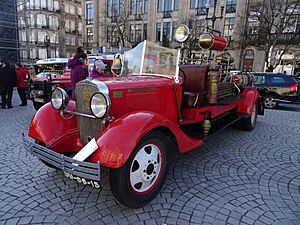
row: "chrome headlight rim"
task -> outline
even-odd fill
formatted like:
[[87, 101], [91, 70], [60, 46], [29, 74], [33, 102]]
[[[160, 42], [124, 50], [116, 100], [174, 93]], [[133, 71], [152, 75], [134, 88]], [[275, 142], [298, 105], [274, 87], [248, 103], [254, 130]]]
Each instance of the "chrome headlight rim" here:
[[[101, 119], [107, 117], [110, 111], [111, 107], [111, 101], [108, 94], [100, 92], [96, 92], [91, 96], [90, 101], [90, 110], [95, 117], [99, 119]], [[104, 112], [102, 116], [101, 114], [100, 116], [95, 113], [93, 109], [92, 103], [93, 99], [96, 95], [100, 95], [104, 98], [106, 106], [105, 112]]]
[[[69, 97], [65, 90], [59, 87], [57, 87], [52, 91], [51, 98], [51, 103], [52, 107], [56, 110], [64, 110], [68, 104], [69, 102]], [[53, 102], [54, 99], [53, 96], [56, 91], [59, 91], [60, 93], [61, 98], [61, 102], [59, 106], [55, 106]]]

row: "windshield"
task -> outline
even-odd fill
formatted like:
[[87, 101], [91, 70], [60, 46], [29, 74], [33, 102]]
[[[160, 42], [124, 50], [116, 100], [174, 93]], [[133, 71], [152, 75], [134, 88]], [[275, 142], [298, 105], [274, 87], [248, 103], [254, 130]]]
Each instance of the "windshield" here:
[[122, 71], [122, 75], [145, 75], [147, 74], [152, 75], [156, 75], [172, 77], [176, 76], [179, 57], [178, 59], [179, 51], [175, 49], [171, 49], [157, 45], [157, 44], [148, 41], [144, 41], [138, 45], [133, 49], [124, 53], [124, 55], [122, 59], [123, 63]]
[[36, 77], [39, 78], [47, 78], [47, 76], [51, 76], [52, 78], [55, 77], [53, 78], [57, 77], [61, 77], [61, 75], [56, 73], [40, 72], [42, 73], [37, 74]]

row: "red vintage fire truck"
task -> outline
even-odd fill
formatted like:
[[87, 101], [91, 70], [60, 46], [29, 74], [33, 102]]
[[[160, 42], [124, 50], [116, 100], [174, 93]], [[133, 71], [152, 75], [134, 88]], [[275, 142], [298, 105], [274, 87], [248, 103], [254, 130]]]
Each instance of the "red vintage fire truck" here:
[[[115, 76], [96, 79], [87, 79], [78, 83], [75, 90], [76, 94], [76, 101], [69, 100], [67, 92], [61, 88], [56, 88], [52, 94], [51, 102], [43, 106], [33, 118], [29, 128], [29, 137], [24, 137], [25, 147], [48, 166], [63, 170], [67, 177], [76, 180], [84, 185], [89, 184], [96, 188], [100, 187], [100, 172], [102, 167], [110, 168], [110, 184], [112, 192], [118, 201], [130, 207], [141, 207], [154, 198], [163, 185], [167, 172], [169, 156], [172, 152], [184, 153], [203, 145], [204, 141], [217, 131], [237, 122], [242, 130], [251, 131], [255, 126], [258, 114], [263, 114], [264, 110], [257, 90], [253, 88], [244, 88], [233, 79], [224, 78], [219, 67], [206, 64], [196, 64], [186, 63], [189, 59], [185, 56], [184, 48], [176, 49], [169, 49], [148, 41], [144, 41], [131, 50], [124, 53], [122, 57], [115, 59], [112, 68]], [[214, 49], [225, 49], [212, 35], [209, 39], [201, 38], [201, 42]], [[182, 27], [176, 34], [177, 40], [183, 42], [186, 38], [186, 33]], [[240, 82], [248, 85], [250, 82]]]

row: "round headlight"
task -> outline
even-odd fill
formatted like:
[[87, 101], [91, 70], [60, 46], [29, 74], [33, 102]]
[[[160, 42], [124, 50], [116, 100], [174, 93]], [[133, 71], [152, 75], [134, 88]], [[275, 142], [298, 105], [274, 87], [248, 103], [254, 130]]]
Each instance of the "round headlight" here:
[[174, 36], [176, 41], [181, 43], [182, 42], [186, 41], [189, 35], [189, 28], [185, 25], [181, 25], [176, 29], [175, 34]]
[[108, 115], [110, 109], [111, 103], [110, 99], [108, 95], [104, 93], [102, 93], [96, 92], [91, 98], [90, 106], [91, 110], [95, 117], [100, 118], [102, 118]]
[[52, 93], [51, 100], [51, 104], [53, 108], [57, 110], [61, 110], [65, 109], [69, 101], [69, 97], [65, 90], [61, 88], [58, 87], [57, 89], [56, 87]]

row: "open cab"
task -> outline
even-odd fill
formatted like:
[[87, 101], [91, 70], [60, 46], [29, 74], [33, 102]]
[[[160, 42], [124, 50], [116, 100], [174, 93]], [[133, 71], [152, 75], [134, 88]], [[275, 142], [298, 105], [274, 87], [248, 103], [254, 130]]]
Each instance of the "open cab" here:
[[223, 79], [220, 70], [211, 68], [208, 64], [186, 64], [182, 49], [169, 49], [150, 42], [145, 41], [115, 60], [112, 69], [114, 76], [95, 79], [87, 79], [78, 83], [75, 90], [76, 102], [69, 100], [66, 92], [60, 88], [55, 89], [52, 95], [51, 102], [42, 107], [33, 118], [29, 130], [29, 135], [34, 141], [24, 138], [26, 148], [47, 165], [63, 170], [68, 177], [84, 184], [90, 184], [95, 187], [99, 187], [101, 167], [110, 167], [110, 183], [113, 194], [122, 203], [130, 207], [141, 207], [154, 198], [163, 185], [167, 171], [169, 155], [174, 151], [186, 152], [202, 145], [207, 137], [219, 130], [231, 124], [239, 122], [242, 129], [251, 131], [255, 126], [257, 115], [264, 112], [256, 89], [239, 87], [232, 79]]

